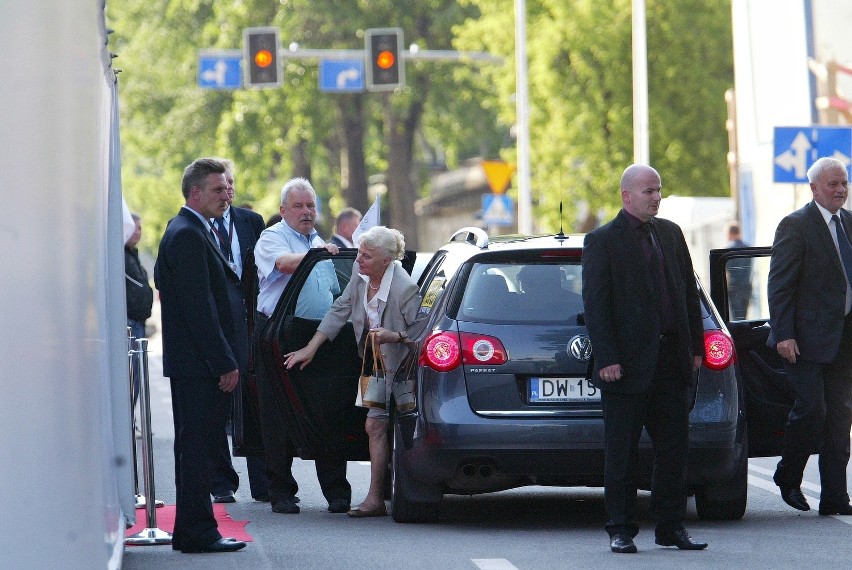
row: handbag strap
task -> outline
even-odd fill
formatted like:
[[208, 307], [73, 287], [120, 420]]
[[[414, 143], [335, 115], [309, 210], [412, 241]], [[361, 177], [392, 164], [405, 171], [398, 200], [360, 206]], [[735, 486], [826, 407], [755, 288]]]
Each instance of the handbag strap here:
[[366, 337], [365, 342], [364, 354], [362, 358], [361, 376], [364, 376], [364, 372], [366, 367], [366, 358], [369, 350], [373, 350], [372, 346], [373, 346], [372, 332], [368, 332]]
[[[373, 337], [372, 344], [374, 367], [374, 372], [378, 372], [380, 371], [384, 374], [386, 370], [385, 365], [384, 367], [383, 357], [380, 349], [375, 341]], [[377, 333], [369, 333], [374, 336]]]

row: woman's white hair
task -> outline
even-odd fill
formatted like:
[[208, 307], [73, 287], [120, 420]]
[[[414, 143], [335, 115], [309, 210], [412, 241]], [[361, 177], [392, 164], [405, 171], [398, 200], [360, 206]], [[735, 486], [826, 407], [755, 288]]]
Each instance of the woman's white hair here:
[[398, 230], [381, 226], [375, 226], [370, 229], [359, 236], [358, 245], [363, 245], [369, 248], [378, 249], [384, 252], [394, 260], [399, 260], [403, 259], [405, 251], [405, 244], [403, 235]]

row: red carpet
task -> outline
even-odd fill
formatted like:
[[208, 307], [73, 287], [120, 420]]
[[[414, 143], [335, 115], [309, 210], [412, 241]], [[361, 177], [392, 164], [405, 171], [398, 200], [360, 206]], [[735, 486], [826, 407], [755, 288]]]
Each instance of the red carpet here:
[[[224, 504], [214, 503], [213, 509], [220, 534], [224, 537], [234, 537], [237, 541], [252, 542], [252, 537], [244, 530], [249, 521], [234, 521], [227, 512]], [[161, 530], [171, 533], [174, 527], [175, 515], [175, 505], [166, 505], [156, 510], [156, 526]], [[125, 532], [127, 537], [145, 529], [147, 524], [146, 509], [136, 509], [136, 524]]]

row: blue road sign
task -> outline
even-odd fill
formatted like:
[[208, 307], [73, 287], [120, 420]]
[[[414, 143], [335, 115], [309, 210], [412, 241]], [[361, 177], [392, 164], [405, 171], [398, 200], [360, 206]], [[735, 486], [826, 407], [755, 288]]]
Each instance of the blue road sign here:
[[242, 56], [239, 52], [235, 53], [211, 50], [199, 51], [198, 80], [198, 86], [203, 88], [218, 89], [236, 89], [242, 87], [242, 74], [241, 70]]
[[321, 60], [319, 66], [319, 87], [321, 91], [332, 92], [359, 92], [364, 91], [364, 62], [361, 60]]
[[482, 194], [482, 219], [483, 223], [491, 225], [509, 226], [514, 222], [514, 208], [512, 200], [506, 194]]
[[849, 172], [852, 157], [852, 127], [838, 126], [836, 127], [776, 127], [774, 131], [774, 182], [783, 183], [807, 183], [807, 169], [820, 157], [833, 157], [843, 163]]

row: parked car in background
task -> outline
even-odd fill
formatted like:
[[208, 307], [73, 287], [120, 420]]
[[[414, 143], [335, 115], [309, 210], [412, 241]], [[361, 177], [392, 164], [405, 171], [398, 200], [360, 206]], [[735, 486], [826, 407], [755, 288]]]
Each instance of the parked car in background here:
[[[416, 409], [392, 414], [391, 513], [397, 522], [428, 522], [438, 520], [443, 495], [491, 492], [528, 485], [603, 486], [604, 438], [600, 394], [590, 380], [594, 350], [586, 334], [581, 293], [582, 236], [489, 236], [477, 228], [464, 228], [434, 253], [419, 279], [424, 332], [414, 338], [409, 361], [415, 383]], [[294, 274], [263, 333], [262, 355], [266, 369], [275, 374], [281, 389], [281, 401], [301, 457], [312, 458], [319, 451], [344, 451], [350, 460], [368, 459], [363, 425], [365, 410], [353, 406], [361, 363], [350, 324], [333, 342], [325, 343], [305, 370], [285, 370], [281, 356], [310, 340], [319, 322], [294, 317], [301, 287], [317, 263], [333, 262], [342, 290], [351, 277], [354, 249], [332, 257], [322, 249], [310, 252]], [[707, 357], [694, 377], [690, 422], [689, 483], [699, 516], [706, 519], [739, 519], [746, 510], [750, 429], [762, 434], [784, 430], [774, 417], [746, 416], [751, 383], [742, 381], [733, 342], [724, 321], [696, 278], [701, 301]], [[650, 488], [652, 451], [646, 435], [639, 446], [642, 462], [639, 487]], [[768, 438], [760, 453], [770, 451], [775, 440]]]

